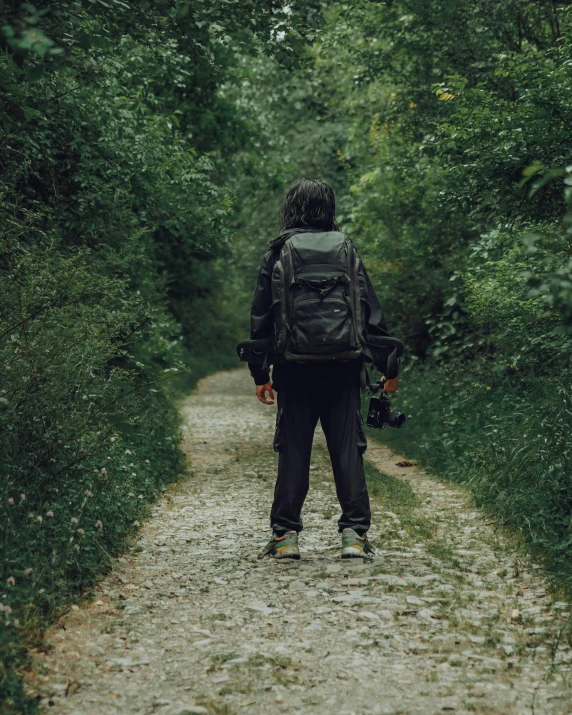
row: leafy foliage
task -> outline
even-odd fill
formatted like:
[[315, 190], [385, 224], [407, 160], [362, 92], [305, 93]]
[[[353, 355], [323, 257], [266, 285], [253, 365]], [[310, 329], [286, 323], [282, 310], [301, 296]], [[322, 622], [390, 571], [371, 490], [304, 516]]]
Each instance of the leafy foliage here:
[[236, 331], [232, 303], [220, 288], [226, 281], [224, 258], [229, 250], [228, 218], [233, 201], [221, 174], [225, 162], [249, 136], [250, 129], [219, 92], [238, 51], [272, 56], [290, 65], [316, 14], [311, 2], [300, 12], [285, 9], [281, 3], [258, 0], [224, 0], [189, 2], [68, 1], [64, 2], [3, 2], [0, 35], [0, 269], [3, 289], [0, 298], [0, 360], [3, 368], [0, 395], [0, 537], [2, 545], [0, 601], [0, 700], [3, 713], [35, 712], [38, 704], [26, 697], [19, 675], [25, 663], [24, 644], [37, 643], [46, 624], [94, 582], [146, 514], [148, 504], [183, 469], [174, 399], [178, 391], [207, 371], [232, 362]]

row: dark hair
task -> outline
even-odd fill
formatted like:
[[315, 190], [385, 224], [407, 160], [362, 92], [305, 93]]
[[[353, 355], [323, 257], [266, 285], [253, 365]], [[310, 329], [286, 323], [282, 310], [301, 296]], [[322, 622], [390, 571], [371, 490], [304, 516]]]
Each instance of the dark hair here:
[[281, 211], [281, 227], [283, 231], [293, 228], [316, 228], [326, 230], [338, 230], [335, 218], [335, 198], [333, 190], [326, 182], [312, 179], [299, 179], [292, 184], [288, 190], [285, 201]]

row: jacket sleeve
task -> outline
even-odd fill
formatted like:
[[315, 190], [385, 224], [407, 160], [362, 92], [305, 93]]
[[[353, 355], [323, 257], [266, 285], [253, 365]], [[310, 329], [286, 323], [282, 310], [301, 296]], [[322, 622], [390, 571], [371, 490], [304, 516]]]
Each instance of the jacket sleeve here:
[[365, 267], [362, 262], [361, 269], [363, 273], [361, 290], [362, 298], [366, 303], [366, 332], [372, 335], [388, 335], [385, 318], [379, 301]]
[[[251, 339], [271, 338], [274, 331], [272, 308], [271, 279], [271, 254], [269, 251], [264, 258], [259, 273], [256, 288], [252, 302], [251, 309]], [[258, 365], [249, 364], [249, 369], [256, 385], [261, 385], [266, 384], [269, 380], [269, 369], [263, 369]]]
[[[361, 291], [362, 299], [366, 304], [366, 319], [365, 332], [371, 336], [389, 336], [385, 319], [380, 303], [365, 268], [362, 263], [360, 276], [361, 282]], [[398, 376], [399, 368], [399, 357], [389, 362], [392, 349], [373, 349], [373, 345], [371, 348], [371, 356], [374, 366], [382, 373], [388, 377], [394, 378]]]

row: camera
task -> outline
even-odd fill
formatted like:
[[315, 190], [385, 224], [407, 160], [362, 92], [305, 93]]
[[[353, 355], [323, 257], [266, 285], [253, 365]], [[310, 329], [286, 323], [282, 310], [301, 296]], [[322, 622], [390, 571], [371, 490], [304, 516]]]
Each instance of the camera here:
[[371, 397], [369, 405], [366, 425], [371, 428], [377, 428], [382, 429], [388, 426], [394, 428], [402, 428], [406, 421], [406, 417], [404, 413], [396, 410], [391, 410], [391, 405], [387, 396], [383, 395], [379, 397]]

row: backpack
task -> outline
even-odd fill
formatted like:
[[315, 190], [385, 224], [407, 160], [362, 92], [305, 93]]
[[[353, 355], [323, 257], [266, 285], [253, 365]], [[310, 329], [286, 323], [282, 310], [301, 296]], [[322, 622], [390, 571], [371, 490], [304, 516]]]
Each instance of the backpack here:
[[294, 234], [285, 241], [273, 270], [271, 283], [275, 330], [275, 352], [287, 361], [316, 361], [347, 360], [359, 357], [364, 353], [364, 338], [363, 334], [364, 316], [360, 291], [360, 262], [352, 242], [342, 232], [333, 231], [329, 232], [306, 232]]

